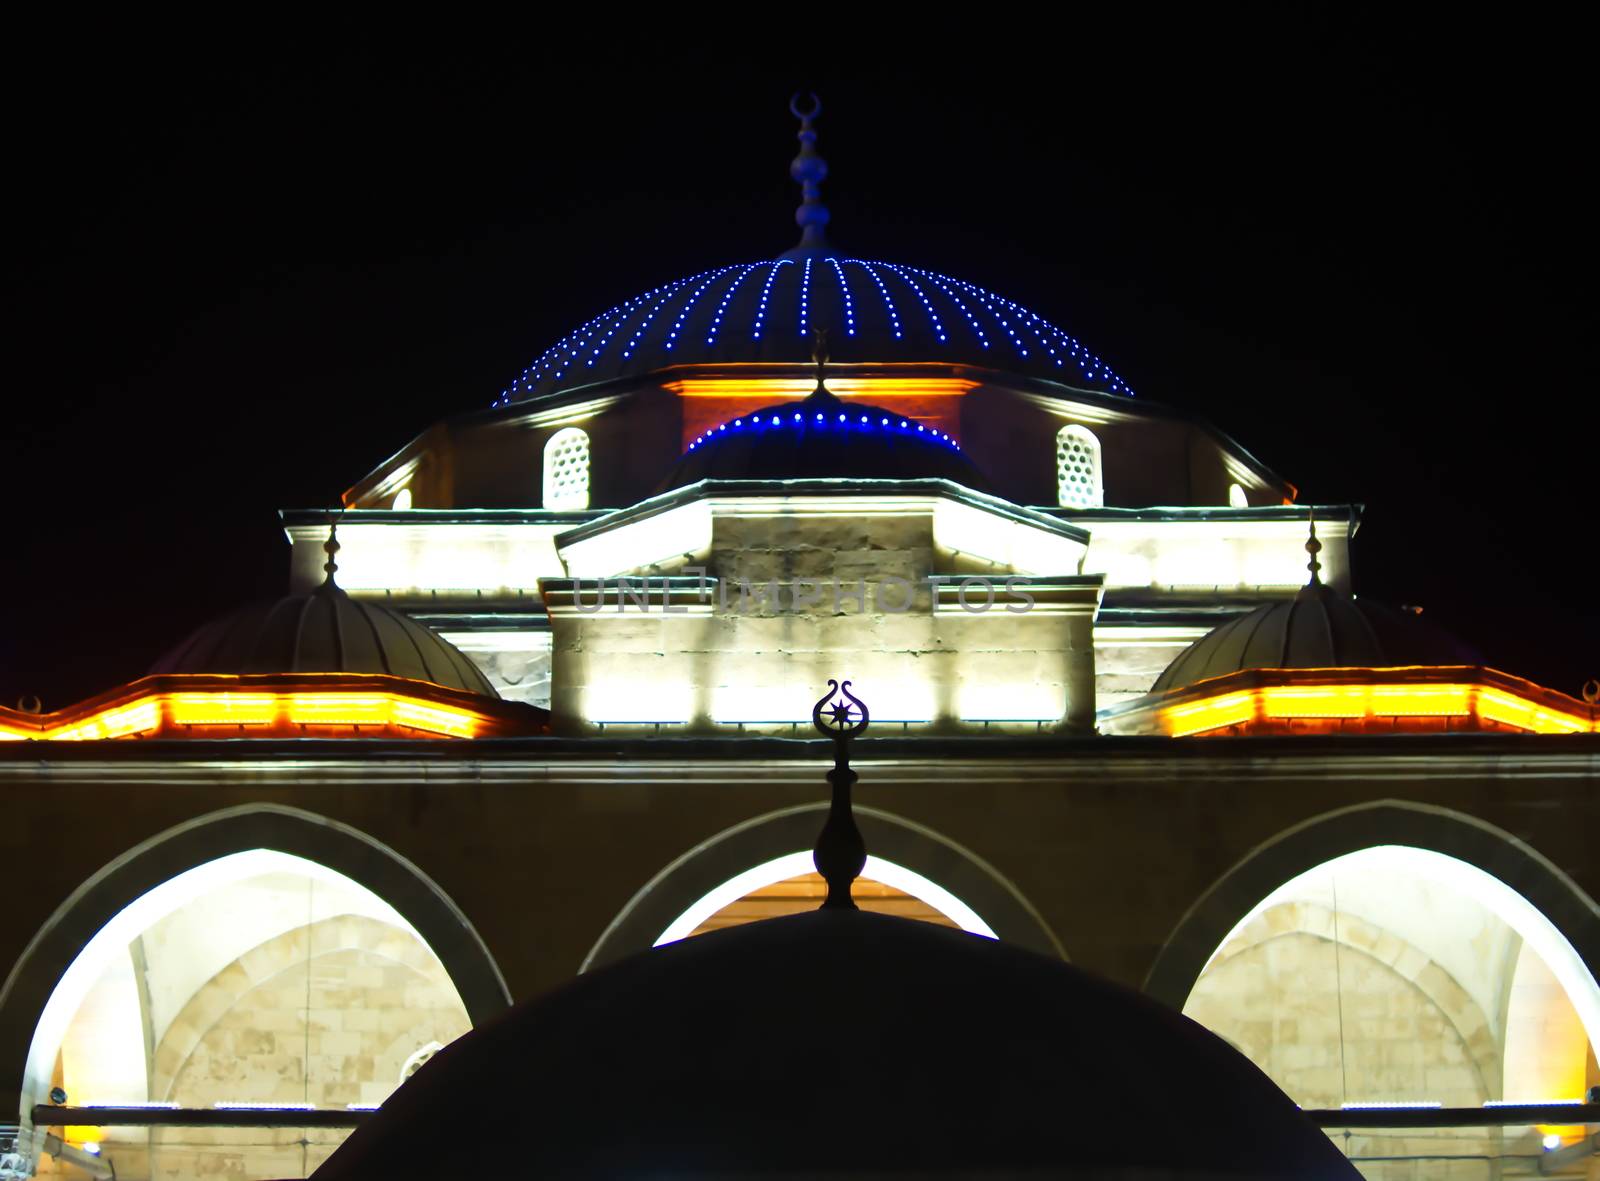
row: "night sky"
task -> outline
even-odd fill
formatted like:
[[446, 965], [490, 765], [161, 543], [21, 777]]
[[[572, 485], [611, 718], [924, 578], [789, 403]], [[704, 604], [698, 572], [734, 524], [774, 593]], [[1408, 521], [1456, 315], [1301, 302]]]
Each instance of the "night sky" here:
[[[53, 709], [135, 677], [191, 628], [240, 603], [284, 590], [288, 550], [274, 510], [335, 504], [341, 491], [441, 416], [485, 407], [534, 356], [576, 324], [648, 287], [709, 266], [773, 256], [795, 240], [791, 90], [816, 88], [834, 243], [857, 254], [925, 266], [998, 290], [1082, 338], [1142, 395], [1205, 415], [1317, 502], [1367, 505], [1353, 560], [1359, 593], [1420, 606], [1502, 667], [1571, 693], [1600, 672], [1600, 625], [1594, 615], [1593, 92], [1575, 29], [1352, 24], [1345, 13], [1283, 6], [1181, 16], [1156, 8], [1131, 11], [1125, 24], [1063, 8], [1051, 29], [1021, 8], [942, 26], [927, 8], [925, 38], [866, 39], [817, 14], [817, 28], [716, 45], [679, 40], [686, 27], [629, 31], [623, 8], [569, 30], [489, 27], [454, 36], [426, 28], [379, 45], [362, 26], [240, 31], [138, 27], [30, 31], [14, 40], [7, 64], [8, 392], [0, 453], [10, 522], [0, 638], [0, 702], [36, 693]], [[761, 17], [804, 24], [800, 8]]]

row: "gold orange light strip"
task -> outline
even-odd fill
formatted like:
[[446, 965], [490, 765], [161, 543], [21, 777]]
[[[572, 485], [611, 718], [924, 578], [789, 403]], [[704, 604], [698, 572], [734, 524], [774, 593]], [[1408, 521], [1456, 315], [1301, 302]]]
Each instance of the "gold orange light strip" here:
[[1467, 683], [1406, 684], [1345, 684], [1263, 686], [1227, 692], [1197, 701], [1167, 707], [1160, 712], [1164, 732], [1177, 738], [1259, 720], [1431, 717], [1447, 716], [1476, 717], [1540, 734], [1600, 732], [1600, 723], [1541, 704], [1505, 690]]
[[353, 726], [410, 730], [456, 738], [475, 738], [487, 728], [489, 720], [473, 711], [392, 692], [226, 691], [222, 692], [158, 692], [112, 706], [64, 724], [27, 729], [0, 717], [0, 740], [81, 741], [190, 732], [194, 727], [255, 728], [283, 734], [300, 734], [322, 727], [348, 728]]
[[[665, 388], [682, 397], [744, 398], [749, 397], [776, 398], [789, 396], [802, 398], [815, 390], [815, 379], [767, 378], [686, 378], [666, 382]], [[838, 395], [862, 395], [876, 398], [914, 396], [961, 396], [980, 383], [964, 379], [940, 378], [859, 378], [829, 376], [827, 380], [828, 389]]]

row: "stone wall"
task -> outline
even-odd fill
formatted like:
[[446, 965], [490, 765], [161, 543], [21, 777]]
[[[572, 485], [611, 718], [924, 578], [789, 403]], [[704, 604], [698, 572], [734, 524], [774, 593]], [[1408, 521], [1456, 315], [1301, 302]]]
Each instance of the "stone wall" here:
[[[399, 1084], [408, 1059], [430, 1044], [448, 1044], [471, 1027], [454, 987], [434, 955], [413, 934], [364, 916], [343, 915], [284, 932], [235, 959], [197, 991], [172, 1022], [156, 1048], [150, 1079], [150, 1096], [186, 1107], [208, 1108], [218, 1103], [310, 1104], [323, 1109], [382, 1102]], [[149, 1131], [113, 1130], [102, 1152], [126, 1181], [186, 1181], [201, 1177], [298, 1177], [308, 1175], [346, 1136], [344, 1131], [174, 1128]]]

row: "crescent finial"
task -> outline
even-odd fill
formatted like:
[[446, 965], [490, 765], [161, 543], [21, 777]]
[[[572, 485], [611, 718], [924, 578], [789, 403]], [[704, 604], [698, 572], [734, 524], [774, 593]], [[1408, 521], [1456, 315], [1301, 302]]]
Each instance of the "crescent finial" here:
[[804, 122], [808, 122], [819, 115], [822, 107], [819, 97], [813, 92], [809, 92], [806, 96], [810, 99], [811, 107], [809, 111], [801, 109], [800, 102], [802, 95], [798, 90], [791, 98], [789, 108], [793, 115]]
[[866, 862], [865, 843], [853, 816], [850, 790], [857, 778], [849, 763], [849, 740], [866, 730], [869, 714], [866, 705], [850, 691], [850, 681], [829, 680], [829, 689], [813, 707], [813, 720], [819, 732], [834, 739], [835, 764], [827, 777], [832, 787], [832, 797], [828, 815], [813, 851], [813, 863], [829, 888], [821, 908], [827, 910], [855, 910], [856, 906], [851, 896], [851, 883], [861, 874]]
[[827, 164], [816, 150], [817, 133], [812, 123], [821, 111], [822, 105], [816, 93], [808, 93], [809, 109], [802, 105], [802, 94], [798, 92], [792, 96], [789, 104], [791, 112], [801, 123], [797, 136], [801, 149], [790, 165], [791, 176], [801, 185], [802, 199], [794, 217], [802, 232], [801, 242], [778, 257], [788, 259], [823, 257], [833, 253], [823, 233], [831, 215], [820, 197], [820, 186], [828, 172]]

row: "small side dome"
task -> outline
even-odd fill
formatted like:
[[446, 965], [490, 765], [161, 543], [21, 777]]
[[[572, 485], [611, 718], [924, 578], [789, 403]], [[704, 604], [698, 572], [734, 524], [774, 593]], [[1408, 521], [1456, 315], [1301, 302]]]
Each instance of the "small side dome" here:
[[821, 388], [803, 400], [765, 407], [705, 432], [673, 468], [657, 491], [667, 491], [706, 480], [886, 479], [946, 479], [978, 492], [992, 492], [991, 483], [947, 435], [896, 412], [876, 406], [843, 401]]
[[475, 663], [435, 632], [395, 609], [351, 599], [333, 580], [338, 543], [329, 537], [328, 579], [315, 590], [243, 607], [201, 627], [150, 667], [149, 674], [211, 674], [234, 675], [309, 673], [385, 674], [495, 698], [500, 696]]
[[1159, 693], [1248, 668], [1373, 668], [1423, 666], [1481, 665], [1482, 656], [1420, 615], [1349, 596], [1317, 581], [1303, 588], [1292, 600], [1261, 607], [1215, 628], [1180, 653], [1157, 678], [1150, 692]]

